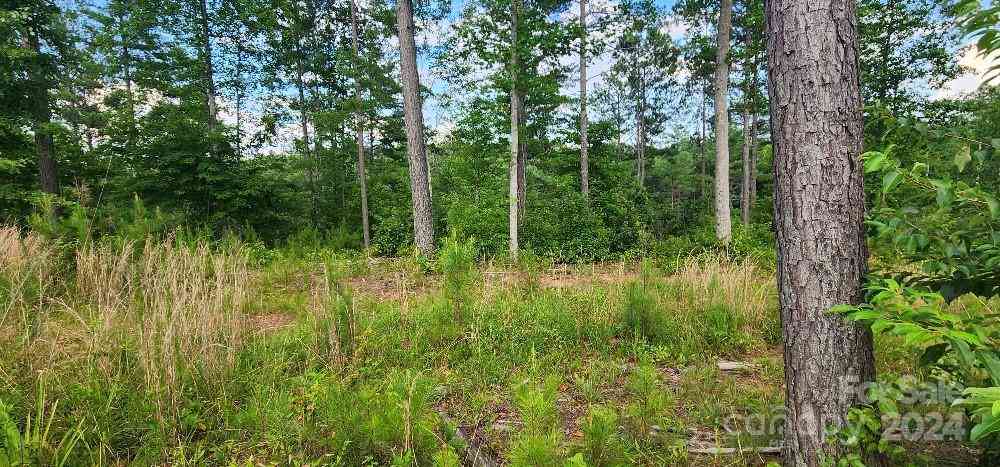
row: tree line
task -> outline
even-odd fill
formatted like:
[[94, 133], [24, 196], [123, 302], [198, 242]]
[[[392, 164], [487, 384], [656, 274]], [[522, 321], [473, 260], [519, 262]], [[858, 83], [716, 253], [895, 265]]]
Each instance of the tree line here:
[[[3, 47], [0, 56], [0, 171], [9, 182], [0, 187], [0, 216], [26, 223], [35, 211], [92, 229], [119, 230], [140, 202], [156, 208], [155, 223], [202, 226], [211, 232], [238, 231], [276, 243], [306, 230], [392, 255], [413, 247], [428, 257], [444, 231], [477, 238], [485, 254], [505, 255], [515, 262], [525, 249], [570, 261], [607, 259], [650, 248], [655, 240], [687, 235], [725, 246], [734, 240], [734, 207], [742, 229], [771, 225], [777, 242], [779, 292], [785, 340], [787, 400], [786, 465], [816, 465], [826, 422], [840, 420], [858, 398], [822, 391], [845, 378], [861, 383], [874, 377], [871, 333], [826, 312], [836, 304], [859, 304], [868, 267], [864, 206], [872, 197], [859, 156], [867, 145], [888, 135], [882, 113], [946, 122], [989, 122], [960, 108], [996, 104], [998, 95], [988, 89], [973, 97], [929, 99], [962, 71], [955, 57], [964, 42], [955, 17], [962, 11], [927, 0], [834, 0], [820, 3], [789, 0], [680, 0], [667, 8], [653, 1], [477, 0], [452, 11], [451, 4], [344, 0], [254, 1], [113, 0], [97, 4], [10, 0], [0, 14]], [[427, 97], [433, 96], [435, 117], [449, 123], [427, 127]], [[430, 30], [447, 23], [444, 34]]]

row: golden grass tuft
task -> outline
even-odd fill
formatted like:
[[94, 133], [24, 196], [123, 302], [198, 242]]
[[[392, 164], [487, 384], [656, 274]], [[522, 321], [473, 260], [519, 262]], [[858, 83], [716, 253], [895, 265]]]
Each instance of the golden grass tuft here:
[[137, 284], [142, 293], [138, 300], [139, 311], [133, 322], [138, 328], [140, 361], [147, 386], [157, 397], [160, 409], [179, 407], [182, 378], [188, 376], [211, 382], [226, 375], [233, 365], [244, 335], [245, 322], [243, 309], [247, 301], [248, 268], [245, 260], [239, 254], [212, 252], [203, 243], [194, 248], [177, 247], [169, 242], [162, 244], [147, 242], [137, 269]]
[[204, 243], [189, 248], [170, 241], [144, 241], [140, 247], [130, 242], [81, 245], [77, 250], [72, 266], [75, 270], [72, 283], [63, 287], [59, 297], [45, 295], [58, 278], [57, 248], [35, 234], [24, 235], [15, 227], [0, 227], [0, 342], [13, 352], [15, 360], [24, 367], [17, 374], [30, 375], [93, 369], [109, 380], [117, 373], [131, 370], [123, 367], [119, 351], [135, 355], [147, 391], [157, 406], [159, 418], [177, 417], [184, 385], [194, 382], [210, 384], [228, 376], [244, 338], [250, 276], [246, 260], [239, 250], [213, 251]]
[[665, 282], [672, 288], [682, 291], [683, 298], [687, 303], [687, 308], [693, 310], [705, 310], [715, 305], [722, 305], [739, 317], [745, 334], [755, 337], [754, 342], [766, 341], [776, 332], [780, 332], [780, 327], [777, 323], [777, 308], [776, 285], [773, 275], [760, 267], [753, 259], [747, 258], [735, 261], [725, 258], [706, 258], [692, 257], [687, 259], [675, 273], [665, 278]]
[[[35, 233], [24, 235], [19, 228], [11, 226], [0, 226], [0, 330], [21, 328], [34, 333], [41, 318], [41, 311], [48, 301], [50, 291], [57, 281], [56, 250]], [[0, 336], [17, 334], [17, 332], [2, 332]]]

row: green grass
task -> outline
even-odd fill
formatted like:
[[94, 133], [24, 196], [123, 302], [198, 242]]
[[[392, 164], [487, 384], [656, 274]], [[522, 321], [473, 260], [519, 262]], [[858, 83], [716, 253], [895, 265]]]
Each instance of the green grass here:
[[[470, 245], [450, 240], [435, 263], [326, 254], [270, 254], [268, 261], [247, 264], [237, 246], [223, 251], [160, 244], [124, 251], [96, 246], [69, 256], [42, 242], [32, 248], [53, 252], [22, 263], [5, 262], [0, 270], [8, 312], [0, 329], [0, 399], [13, 426], [22, 431], [30, 414], [44, 413], [51, 422], [49, 440], [77, 439], [59, 449], [72, 451], [68, 465], [245, 465], [454, 465], [462, 457], [462, 443], [455, 434], [458, 425], [505, 463], [516, 465], [756, 465], [761, 460], [755, 455], [713, 457], [688, 455], [685, 443], [693, 437], [719, 433], [722, 445], [733, 441], [721, 430], [724, 419], [733, 414], [766, 413], [781, 402], [781, 366], [775, 290], [766, 269], [721, 258], [690, 260], [669, 275], [649, 265], [597, 265], [551, 276], [549, 264], [509, 270], [474, 264]], [[721, 374], [715, 364], [719, 358], [754, 362], [757, 368], [747, 375]], [[27, 277], [31, 286], [17, 289], [11, 281]], [[774, 442], [766, 437], [740, 441], [764, 445]], [[44, 386], [45, 400], [35, 397]]]

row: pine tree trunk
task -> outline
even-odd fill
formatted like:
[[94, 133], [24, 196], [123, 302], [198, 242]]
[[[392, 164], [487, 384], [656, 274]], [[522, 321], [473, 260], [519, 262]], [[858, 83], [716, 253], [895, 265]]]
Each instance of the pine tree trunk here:
[[303, 78], [304, 71], [301, 61], [301, 51], [298, 45], [298, 39], [296, 39], [296, 85], [300, 110], [300, 122], [303, 145], [308, 166], [306, 170], [306, 174], [311, 197], [311, 222], [314, 227], [318, 224], [318, 200], [317, 180], [318, 164], [310, 142], [310, 136], [308, 124], [308, 117]]
[[520, 93], [518, 87], [517, 78], [519, 65], [518, 54], [518, 0], [514, 0], [511, 4], [511, 68], [512, 82], [510, 96], [511, 126], [510, 145], [511, 156], [509, 166], [509, 232], [510, 238], [509, 248], [511, 259], [515, 263], [518, 259], [519, 249], [520, 203], [520, 173], [521, 153], [520, 129], [522, 119], [520, 115], [521, 108]]
[[636, 117], [636, 127], [637, 137], [636, 156], [637, 181], [640, 188], [644, 186], [645, 174], [645, 151], [647, 143], [646, 139], [645, 116], [645, 109], [646, 99], [644, 77], [641, 69], [637, 74], [638, 75], [639, 87]]
[[241, 38], [237, 40], [237, 56], [235, 73], [238, 87], [236, 95], [236, 110], [235, 115], [236, 121], [235, 123], [236, 137], [235, 141], [237, 154], [240, 160], [244, 160], [243, 143], [242, 116], [246, 89], [244, 85], [243, 75], [244, 57], [244, 46]]
[[716, 224], [716, 236], [723, 244], [728, 244], [732, 235], [729, 166], [729, 128], [728, 107], [729, 73], [728, 57], [730, 46], [730, 41], [732, 6], [732, 0], [721, 0], [718, 28], [715, 79], [715, 129], [716, 153], [714, 185]]
[[364, 146], [363, 105], [362, 98], [362, 88], [358, 63], [360, 59], [359, 42], [358, 8], [356, 1], [351, 0], [352, 43], [354, 56], [353, 68], [355, 81], [356, 121], [357, 168], [361, 201], [361, 212], [364, 248], [368, 249], [370, 245], [370, 239], [366, 169], [366, 164]]
[[414, 233], [416, 246], [424, 256], [432, 256], [434, 252], [433, 235], [432, 210], [424, 135], [424, 127], [418, 70], [417, 68], [412, 5], [411, 0], [398, 0], [397, 5], [397, 23], [401, 57], [400, 65], [404, 108], [404, 117], [406, 126], [409, 169], [411, 185], [411, 197], [414, 219]]
[[[59, 188], [57, 166], [54, 155], [53, 138], [49, 127], [51, 123], [51, 112], [49, 100], [49, 92], [46, 80], [40, 73], [31, 73], [31, 77], [35, 84], [33, 88], [34, 94], [34, 105], [32, 109], [34, 139], [38, 161], [40, 187], [43, 192], [53, 194], [59, 194]], [[39, 40], [34, 31], [26, 31], [22, 46], [33, 54], [40, 55], [41, 51]]]
[[753, 149], [756, 129], [755, 124], [756, 117], [752, 112], [750, 103], [747, 102], [744, 109], [743, 120], [743, 128], [744, 138], [742, 152], [742, 176], [740, 206], [741, 210], [741, 220], [744, 226], [749, 226], [751, 219], [751, 212], [753, 204], [753, 199], [751, 198], [752, 186], [755, 182], [753, 177], [754, 155]]
[[702, 92], [702, 101], [700, 109], [700, 127], [699, 150], [700, 154], [699, 161], [700, 177], [698, 181], [698, 193], [699, 199], [704, 199], [705, 195], [705, 181], [707, 177], [707, 159], [706, 150], [707, 128], [707, 85], [703, 85]]
[[208, 115], [208, 128], [210, 132], [214, 132], [217, 127], [217, 115], [216, 90], [214, 78], [213, 51], [212, 51], [206, 0], [199, 0], [199, 7], [201, 31], [203, 63], [203, 78], [205, 87], [206, 101], [206, 108]]
[[818, 466], [821, 451], [835, 449], [824, 444], [824, 427], [842, 423], [849, 408], [858, 402], [860, 384], [874, 379], [874, 369], [871, 333], [864, 327], [827, 312], [833, 305], [860, 303], [868, 255], [865, 242], [863, 177], [859, 155], [862, 148], [862, 104], [859, 92], [857, 19], [855, 0], [832, 0], [820, 3], [797, 0], [770, 0], [766, 5], [769, 90], [774, 150], [775, 187], [774, 208], [778, 250], [778, 287], [784, 340], [786, 404], [783, 460], [786, 466]]
[[519, 226], [523, 226], [525, 221], [526, 199], [526, 176], [527, 154], [527, 145], [529, 137], [526, 120], [525, 103], [525, 97], [522, 90], [518, 90], [518, 117], [520, 121], [518, 137], [518, 162], [517, 166], [518, 188], [518, 194], [517, 198], [518, 206], [518, 216]]
[[580, 0], [580, 24], [581, 30], [580, 59], [580, 113], [579, 117], [580, 133], [580, 166], [581, 192], [585, 199], [589, 199], [589, 183], [588, 126], [589, 124], [587, 110], [587, 26], [586, 16], [587, 14], [586, 0]]

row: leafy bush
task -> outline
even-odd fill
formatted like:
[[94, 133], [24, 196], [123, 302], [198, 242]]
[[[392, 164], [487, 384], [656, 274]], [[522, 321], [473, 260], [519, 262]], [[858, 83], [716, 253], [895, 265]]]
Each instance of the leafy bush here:
[[[954, 400], [954, 406], [967, 408], [976, 424], [970, 432], [970, 440], [984, 446], [984, 459], [995, 459], [1000, 452], [1000, 411], [996, 410], [1000, 405], [995, 403], [1000, 385], [1000, 316], [988, 306], [979, 307], [964, 313], [953, 313], [945, 309], [946, 301], [942, 295], [917, 288], [902, 286], [892, 279], [875, 280], [869, 285], [870, 297], [867, 304], [859, 306], [837, 306], [832, 311], [843, 314], [849, 319], [862, 322], [871, 327], [873, 333], [898, 336], [907, 347], [919, 355], [918, 363], [936, 379], [964, 387], [966, 398]], [[880, 445], [884, 443], [875, 436]]]

